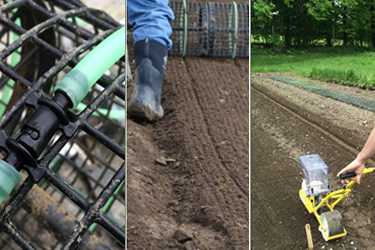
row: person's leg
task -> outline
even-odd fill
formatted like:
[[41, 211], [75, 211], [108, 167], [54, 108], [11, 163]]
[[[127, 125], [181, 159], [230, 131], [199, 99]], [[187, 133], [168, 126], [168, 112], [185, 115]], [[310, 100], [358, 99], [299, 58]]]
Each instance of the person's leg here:
[[143, 120], [154, 121], [161, 118], [164, 113], [160, 103], [161, 99], [161, 93], [167, 58], [168, 51], [171, 47], [172, 43], [169, 37], [172, 31], [170, 22], [174, 17], [173, 13], [166, 0], [128, 0], [128, 14], [129, 22], [133, 27], [134, 49], [133, 48], [136, 70], [136, 81], [128, 109], [129, 115], [134, 118]]

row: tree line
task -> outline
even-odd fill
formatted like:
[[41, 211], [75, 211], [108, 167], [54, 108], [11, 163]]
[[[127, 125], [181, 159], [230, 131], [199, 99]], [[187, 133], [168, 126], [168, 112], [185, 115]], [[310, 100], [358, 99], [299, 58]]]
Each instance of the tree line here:
[[358, 46], [375, 47], [375, 1], [371, 0], [344, 0], [340, 1], [332, 0], [251, 0], [251, 33], [253, 38], [257, 39], [262, 38], [264, 44], [269, 45], [279, 45], [285, 48], [306, 46], [317, 44], [322, 44], [326, 46], [334, 46], [339, 43], [345, 46], [357, 45]]

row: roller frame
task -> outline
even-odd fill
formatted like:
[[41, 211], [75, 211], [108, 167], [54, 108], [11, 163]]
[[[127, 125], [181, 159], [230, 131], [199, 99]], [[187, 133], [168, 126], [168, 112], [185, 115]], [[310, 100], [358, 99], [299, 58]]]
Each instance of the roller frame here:
[[[304, 190], [304, 180], [303, 180], [301, 189], [299, 191], [299, 196], [302, 202], [305, 206], [307, 210], [310, 214], [313, 213], [319, 223], [319, 231], [321, 231], [323, 238], [328, 241], [346, 236], [347, 232], [343, 226], [343, 233], [335, 235], [329, 236], [325, 230], [322, 221], [321, 221], [323, 213], [320, 213], [320, 209], [324, 206], [330, 210], [327, 212], [338, 211], [333, 209], [340, 201], [348, 195], [351, 191], [350, 187], [354, 185], [357, 182], [353, 180], [351, 181], [341, 189], [319, 196], [308, 196]], [[373, 172], [374, 168], [365, 168], [362, 174], [362, 177], [368, 173]], [[319, 198], [321, 199], [319, 203]]]

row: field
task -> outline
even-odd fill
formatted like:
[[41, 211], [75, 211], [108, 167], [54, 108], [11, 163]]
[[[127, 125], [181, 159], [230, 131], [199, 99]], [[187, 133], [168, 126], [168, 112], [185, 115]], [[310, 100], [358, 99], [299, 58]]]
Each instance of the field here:
[[334, 48], [316, 47], [301, 49], [293, 49], [289, 50], [284, 53], [274, 53], [271, 49], [265, 50], [256, 47], [252, 48], [251, 57], [252, 64], [251, 67], [251, 73], [264, 72], [289, 72], [299, 76], [310, 77], [314, 79], [326, 80], [344, 85], [353, 85], [367, 88], [371, 88], [375, 86], [374, 70], [375, 62], [375, 53], [372, 49], [357, 47], [338, 47]]
[[[169, 56], [163, 88], [162, 103], [166, 113], [163, 119], [153, 124], [138, 124], [127, 118], [127, 249], [213, 249], [218, 250], [249, 249], [249, 59], [210, 58]], [[128, 99], [133, 88], [129, 84], [128, 91]]]
[[[351, 194], [338, 204], [336, 208], [342, 215], [345, 228], [349, 232], [346, 237], [326, 242], [318, 230], [318, 223], [312, 214], [308, 213], [298, 194], [303, 179], [301, 166], [297, 157], [308, 154], [319, 154], [329, 167], [329, 179], [333, 190], [340, 189], [340, 183], [336, 175], [341, 169], [351, 162], [364, 144], [366, 139], [374, 125], [373, 112], [355, 107], [348, 104], [318, 95], [295, 86], [271, 79], [270, 76], [278, 73], [259, 73], [251, 75], [251, 250], [266, 249], [307, 249], [307, 243], [305, 231], [305, 224], [309, 223], [311, 227], [314, 245], [314, 249], [374, 249], [374, 229], [373, 224], [375, 219], [373, 211], [373, 176], [370, 174], [362, 179], [361, 184], [353, 186]], [[306, 81], [325, 89], [371, 100], [375, 100], [373, 91], [344, 86], [283, 74], [298, 81]], [[370, 160], [369, 167], [374, 167], [374, 161]]]
[[[128, 226], [128, 249], [184, 249], [183, 244], [193, 244], [199, 249], [248, 249], [249, 220], [249, 170], [248, 153], [249, 147], [248, 118], [248, 87], [248, 59], [229, 60], [225, 59], [182, 58], [172, 57], [168, 62], [167, 75], [165, 81], [163, 103], [166, 113], [162, 121], [151, 125], [139, 125], [127, 119], [127, 161], [128, 185], [127, 190]], [[163, 157], [173, 159], [165, 166], [155, 163]], [[183, 235], [179, 243], [179, 233]]]

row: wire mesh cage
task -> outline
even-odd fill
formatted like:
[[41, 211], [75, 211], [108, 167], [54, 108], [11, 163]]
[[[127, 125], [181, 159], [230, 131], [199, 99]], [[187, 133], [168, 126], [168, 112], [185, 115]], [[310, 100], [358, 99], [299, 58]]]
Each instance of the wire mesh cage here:
[[[56, 84], [90, 52], [102, 41], [122, 26], [103, 11], [89, 8], [77, 0], [68, 1], [58, 0], [54, 1], [28, 0], [0, 1], [0, 117], [0, 139], [1, 159], [20, 162], [16, 169], [22, 173], [22, 181], [0, 205], [0, 249], [123, 249], [125, 244], [125, 60], [123, 56], [99, 78], [79, 105], [74, 109], [68, 109], [64, 115], [56, 115], [61, 122], [51, 138], [45, 137], [42, 147], [30, 154], [22, 134], [30, 130], [30, 122], [34, 122], [36, 113], [44, 105], [54, 108], [51, 98]], [[39, 119], [41, 126], [51, 123], [48, 114]], [[29, 136], [34, 137], [32, 130]]]
[[175, 19], [171, 23], [172, 31], [171, 39], [173, 43], [173, 48], [169, 51], [170, 55], [178, 55], [225, 57], [249, 57], [249, 4], [225, 3], [203, 2], [188, 2], [184, 0], [180, 2], [170, 2], [169, 4], [175, 15]]

